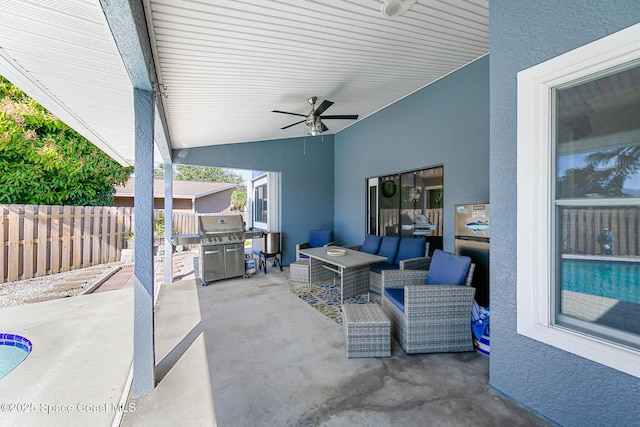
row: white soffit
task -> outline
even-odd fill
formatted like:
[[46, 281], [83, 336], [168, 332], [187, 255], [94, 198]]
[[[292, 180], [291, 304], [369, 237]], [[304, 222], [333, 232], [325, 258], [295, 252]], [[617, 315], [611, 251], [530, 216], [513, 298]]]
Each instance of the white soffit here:
[[[312, 96], [336, 102], [324, 115], [359, 114], [360, 120], [487, 53], [489, 48], [488, 19], [488, 0], [421, 0], [404, 15], [385, 19], [381, 13], [382, 0], [215, 0], [140, 0], [144, 2], [159, 79], [166, 89], [164, 101], [173, 149], [304, 136], [304, 125], [300, 124], [285, 130], [279, 129], [303, 118], [270, 112], [277, 109], [306, 115], [310, 108], [305, 99]], [[98, 0], [49, 0], [42, 2], [23, 0], [0, 0], [0, 73], [121, 163], [132, 164], [134, 155], [134, 117], [131, 85]], [[349, 120], [324, 120], [333, 134], [354, 122]]]
[[[310, 109], [306, 99], [317, 95], [319, 103], [326, 99], [336, 102], [324, 115], [358, 114], [361, 119], [411, 93], [487, 53], [489, 49], [488, 0], [421, 0], [404, 15], [385, 19], [381, 13], [382, 0], [292, 0], [206, 1], [144, 0], [159, 78], [166, 87], [165, 102], [173, 148], [181, 148], [302, 136], [305, 129], [303, 123], [284, 130], [279, 129], [304, 118], [270, 112], [276, 110], [307, 114]], [[354, 122], [350, 120], [324, 120], [333, 134]]]
[[53, 113], [88, 139], [121, 164], [132, 165], [134, 157], [134, 120], [132, 87], [107, 24], [98, 0], [73, 1], [69, 0], [48, 0], [44, 2], [21, 0], [0, 0], [0, 73]]

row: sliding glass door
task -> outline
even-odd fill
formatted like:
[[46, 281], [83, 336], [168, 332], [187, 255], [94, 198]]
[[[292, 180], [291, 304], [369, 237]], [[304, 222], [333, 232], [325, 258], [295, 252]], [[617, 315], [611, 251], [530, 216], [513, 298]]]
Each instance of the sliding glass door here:
[[367, 199], [368, 209], [367, 232], [372, 234], [392, 236], [413, 237], [425, 237], [432, 242], [432, 247], [441, 247], [442, 231], [443, 167], [440, 166], [376, 177], [368, 179], [368, 194]]

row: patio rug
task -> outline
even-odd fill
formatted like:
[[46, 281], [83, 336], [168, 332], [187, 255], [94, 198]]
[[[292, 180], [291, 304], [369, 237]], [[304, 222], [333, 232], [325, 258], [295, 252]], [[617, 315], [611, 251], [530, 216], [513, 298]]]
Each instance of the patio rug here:
[[[340, 283], [333, 284], [333, 281], [328, 281], [315, 284], [303, 286], [290, 290], [296, 295], [308, 304], [332, 320], [341, 325], [342, 323], [340, 296]], [[367, 304], [366, 294], [346, 298], [343, 303], [358, 304]]]

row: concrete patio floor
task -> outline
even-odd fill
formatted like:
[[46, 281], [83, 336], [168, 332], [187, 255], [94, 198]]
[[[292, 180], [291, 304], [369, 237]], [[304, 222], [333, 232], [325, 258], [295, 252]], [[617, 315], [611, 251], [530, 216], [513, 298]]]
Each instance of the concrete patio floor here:
[[396, 342], [392, 341], [392, 357], [376, 359], [346, 359], [341, 327], [309, 306], [289, 291], [303, 284], [288, 282], [288, 269], [281, 273], [271, 269], [267, 275], [260, 273], [247, 279], [231, 279], [213, 283], [206, 287], [199, 286], [195, 280], [184, 280], [165, 287], [156, 312], [157, 357], [160, 380], [156, 390], [129, 400], [136, 412], [124, 413], [123, 426], [199, 425], [206, 426], [356, 426], [546, 426], [550, 424], [493, 390], [488, 384], [489, 359], [477, 353], [406, 355]]
[[133, 326], [133, 288], [110, 292], [79, 296], [11, 307], [0, 310], [0, 326], [2, 332], [18, 334], [31, 340], [33, 347], [31, 352], [21, 364], [0, 380], [0, 402], [3, 406], [0, 415], [0, 426], [44, 426], [111, 426], [130, 370], [133, 352], [132, 332]]
[[33, 351], [21, 365], [0, 381], [0, 402], [30, 404], [33, 411], [3, 411], [1, 425], [29, 426], [117, 426], [120, 418], [114, 409], [123, 402], [121, 426], [363, 426], [545, 426], [550, 424], [496, 392], [488, 384], [489, 359], [477, 353], [407, 355], [393, 340], [392, 357], [376, 359], [346, 359], [341, 327], [296, 297], [290, 290], [304, 284], [288, 282], [288, 268], [282, 273], [271, 268], [268, 274], [259, 273], [247, 279], [231, 279], [200, 286], [198, 279], [185, 279], [162, 287], [155, 311], [157, 386], [152, 392], [120, 401], [126, 389], [132, 354], [133, 328], [133, 291], [121, 276], [121, 289], [0, 310], [0, 323], [4, 331], [24, 335], [34, 343]]

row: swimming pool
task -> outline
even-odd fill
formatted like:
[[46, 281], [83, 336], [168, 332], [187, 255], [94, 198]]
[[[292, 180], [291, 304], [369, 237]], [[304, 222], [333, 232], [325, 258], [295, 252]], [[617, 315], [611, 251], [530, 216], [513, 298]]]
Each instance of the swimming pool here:
[[634, 262], [612, 261], [563, 259], [561, 265], [562, 290], [567, 290], [614, 299], [621, 301], [640, 304], [640, 263]]
[[0, 333], [0, 378], [2, 378], [10, 372], [22, 362], [29, 354], [32, 348], [31, 342], [27, 339], [21, 336], [13, 334]]

